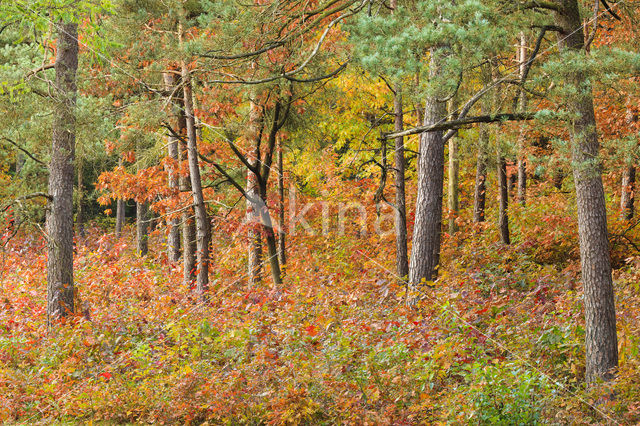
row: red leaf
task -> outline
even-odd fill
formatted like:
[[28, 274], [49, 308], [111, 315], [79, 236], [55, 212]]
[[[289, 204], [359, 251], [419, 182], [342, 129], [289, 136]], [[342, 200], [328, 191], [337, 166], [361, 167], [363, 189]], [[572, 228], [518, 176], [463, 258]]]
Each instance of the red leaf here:
[[99, 374], [99, 377], [102, 377], [106, 379], [104, 380], [110, 380], [112, 377], [111, 373], [107, 372], [103, 372]]
[[306, 327], [305, 326], [305, 331], [308, 335], [313, 336], [314, 336], [318, 334], [318, 329], [314, 325], [310, 325]]

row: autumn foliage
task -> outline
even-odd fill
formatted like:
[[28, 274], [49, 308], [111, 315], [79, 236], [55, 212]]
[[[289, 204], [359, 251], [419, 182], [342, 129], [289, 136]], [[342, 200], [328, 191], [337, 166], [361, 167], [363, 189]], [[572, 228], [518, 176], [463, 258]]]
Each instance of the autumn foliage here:
[[[607, 401], [581, 388], [583, 370], [581, 293], [575, 254], [574, 224], [561, 220], [568, 207], [566, 196], [537, 192], [540, 204], [517, 212], [514, 225], [527, 230], [520, 243], [507, 248], [498, 243], [494, 230], [477, 227], [466, 236], [446, 237], [440, 281], [422, 295], [417, 310], [404, 308], [404, 289], [393, 277], [392, 243], [372, 232], [357, 237], [359, 226], [325, 236], [299, 233], [291, 239], [286, 289], [274, 296], [268, 283], [248, 291], [237, 259], [243, 257], [237, 234], [214, 241], [216, 264], [212, 269], [211, 301], [199, 305], [191, 289], [182, 286], [181, 269], [166, 262], [161, 230], [152, 237], [153, 254], [144, 260], [135, 256], [129, 236], [121, 240], [97, 227], [77, 246], [76, 267], [80, 313], [52, 332], [47, 334], [43, 309], [45, 259], [41, 234], [23, 235], [7, 244], [2, 265], [3, 308], [0, 312], [0, 415], [4, 421], [52, 419], [88, 419], [115, 422], [316, 424], [320, 423], [417, 424], [436, 422], [475, 423], [510, 421], [529, 424], [552, 418], [578, 423], [603, 421], [608, 417], [631, 423], [640, 420], [638, 403], [638, 326], [640, 258], [630, 254], [616, 272], [621, 368], [618, 379], [612, 385], [618, 397]], [[319, 208], [308, 217], [311, 226], [321, 226], [322, 216]]]

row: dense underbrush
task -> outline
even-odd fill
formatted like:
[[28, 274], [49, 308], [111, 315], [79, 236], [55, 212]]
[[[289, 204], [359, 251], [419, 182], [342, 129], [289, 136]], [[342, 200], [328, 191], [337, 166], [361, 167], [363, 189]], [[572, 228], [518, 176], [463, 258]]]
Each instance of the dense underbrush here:
[[[22, 235], [9, 243], [2, 257], [0, 328], [0, 420], [11, 423], [47, 423], [57, 421], [122, 423], [139, 422], [225, 424], [418, 424], [430, 423], [479, 424], [527, 424], [634, 423], [640, 421], [640, 378], [639, 367], [640, 257], [629, 256], [615, 273], [621, 367], [618, 378], [610, 388], [588, 391], [583, 388], [584, 364], [581, 289], [575, 256], [541, 258], [540, 245], [547, 241], [551, 250], [558, 235], [533, 227], [510, 248], [499, 245], [492, 229], [477, 227], [472, 232], [445, 238], [440, 279], [423, 289], [416, 309], [405, 308], [405, 291], [392, 274], [394, 261], [392, 237], [320, 236], [298, 235], [291, 239], [284, 290], [274, 293], [268, 282], [249, 290], [242, 272], [242, 245], [225, 239], [215, 240], [209, 303], [198, 304], [193, 293], [182, 285], [181, 265], [167, 265], [160, 234], [152, 238], [153, 251], [145, 260], [134, 256], [130, 238], [117, 239], [95, 228], [77, 247], [76, 280], [81, 314], [47, 334], [45, 325], [46, 261], [42, 237]], [[559, 222], [556, 233], [571, 233]], [[514, 230], [525, 220], [517, 215]], [[536, 220], [531, 211], [526, 220]]]

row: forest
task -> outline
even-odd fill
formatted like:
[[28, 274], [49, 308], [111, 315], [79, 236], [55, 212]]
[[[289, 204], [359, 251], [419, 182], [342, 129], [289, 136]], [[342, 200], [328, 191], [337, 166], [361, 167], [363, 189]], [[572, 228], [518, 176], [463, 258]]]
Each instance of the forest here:
[[461, 424], [487, 425], [640, 424], [640, 218], [634, 205], [640, 123], [640, 0], [0, 0], [0, 424], [384, 425]]

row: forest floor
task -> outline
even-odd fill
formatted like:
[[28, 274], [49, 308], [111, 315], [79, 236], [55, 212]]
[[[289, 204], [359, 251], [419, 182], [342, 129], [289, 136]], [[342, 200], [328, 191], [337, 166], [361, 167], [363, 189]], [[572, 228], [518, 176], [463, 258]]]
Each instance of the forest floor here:
[[[537, 424], [632, 424], [640, 422], [640, 256], [612, 238], [621, 371], [613, 384], [589, 390], [584, 389], [584, 334], [575, 225], [570, 206], [559, 208], [562, 195], [548, 191], [532, 207], [511, 209], [514, 245], [501, 246], [493, 225], [478, 226], [459, 220], [465, 232], [444, 237], [440, 279], [421, 291], [416, 309], [405, 308], [405, 289], [394, 276], [394, 236], [360, 235], [348, 229], [345, 234], [311, 235], [300, 233], [290, 238], [284, 290], [273, 293], [268, 279], [254, 289], [247, 288], [243, 245], [230, 236], [215, 239], [209, 303], [198, 303], [193, 291], [182, 285], [181, 265], [168, 265], [160, 233], [152, 235], [150, 255], [143, 259], [136, 256], [130, 233], [119, 240], [95, 226], [77, 246], [75, 277], [82, 314], [46, 333], [46, 248], [41, 234], [22, 235], [9, 242], [0, 260], [0, 421], [11, 423], [92, 422], [122, 423], [137, 422], [227, 424]], [[636, 232], [611, 218], [612, 235]]]

